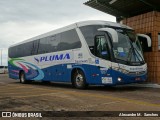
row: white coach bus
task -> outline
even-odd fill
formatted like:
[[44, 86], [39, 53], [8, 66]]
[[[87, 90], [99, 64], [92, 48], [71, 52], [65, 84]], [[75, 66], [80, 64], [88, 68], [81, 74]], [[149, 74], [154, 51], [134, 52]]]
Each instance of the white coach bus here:
[[103, 21], [87, 21], [83, 22], [80, 22], [58, 29], [38, 36], [14, 45], [10, 46], [9, 51], [8, 67], [9, 71], [9, 77], [15, 79], [20, 79], [20, 83], [25, 83], [33, 81], [42, 81], [65, 82], [69, 82], [73, 84], [76, 88], [84, 88], [88, 85], [111, 85], [109, 86], [141, 82], [145, 81], [147, 76], [147, 66], [144, 59], [140, 43], [137, 36], [140, 36], [146, 39], [148, 46], [151, 46], [151, 39], [147, 35], [141, 34], [136, 35], [133, 29], [127, 26], [120, 24], [111, 22]]

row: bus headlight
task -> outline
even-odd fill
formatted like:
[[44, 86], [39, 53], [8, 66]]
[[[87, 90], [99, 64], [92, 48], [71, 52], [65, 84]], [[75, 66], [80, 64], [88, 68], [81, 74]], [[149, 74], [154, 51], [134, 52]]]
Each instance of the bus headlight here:
[[118, 79], [117, 79], [120, 83], [122, 80], [122, 78], [118, 77]]

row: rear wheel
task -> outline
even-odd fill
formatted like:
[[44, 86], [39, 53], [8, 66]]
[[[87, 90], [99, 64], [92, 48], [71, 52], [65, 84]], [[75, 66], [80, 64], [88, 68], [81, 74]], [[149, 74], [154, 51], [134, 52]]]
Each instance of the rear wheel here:
[[78, 88], [79, 89], [84, 89], [88, 86], [87, 85], [84, 73], [80, 70], [76, 70], [74, 73], [73, 78], [73, 83], [74, 87]]
[[25, 74], [26, 73], [22, 72], [20, 74], [20, 83], [24, 84], [32, 82], [30, 80], [26, 80], [25, 78]]

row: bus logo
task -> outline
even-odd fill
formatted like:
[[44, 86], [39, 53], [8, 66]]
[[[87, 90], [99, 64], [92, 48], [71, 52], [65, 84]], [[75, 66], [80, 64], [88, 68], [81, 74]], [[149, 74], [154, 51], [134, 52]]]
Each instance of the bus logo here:
[[65, 53], [67, 54], [54, 55], [46, 56], [42, 56], [38, 58], [34, 58], [36, 62], [39, 62], [37, 63], [41, 62], [54, 61], [59, 61], [66, 60], [70, 60], [71, 58], [69, 53]]
[[34, 57], [35, 61], [37, 61], [39, 64], [39, 59], [38, 59]]

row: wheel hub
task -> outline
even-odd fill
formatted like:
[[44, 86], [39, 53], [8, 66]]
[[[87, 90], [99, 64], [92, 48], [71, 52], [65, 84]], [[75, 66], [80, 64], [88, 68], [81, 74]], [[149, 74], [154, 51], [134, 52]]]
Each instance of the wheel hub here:
[[77, 86], [82, 86], [84, 79], [83, 81], [83, 76], [80, 74], [79, 73], [76, 77], [76, 82]]

